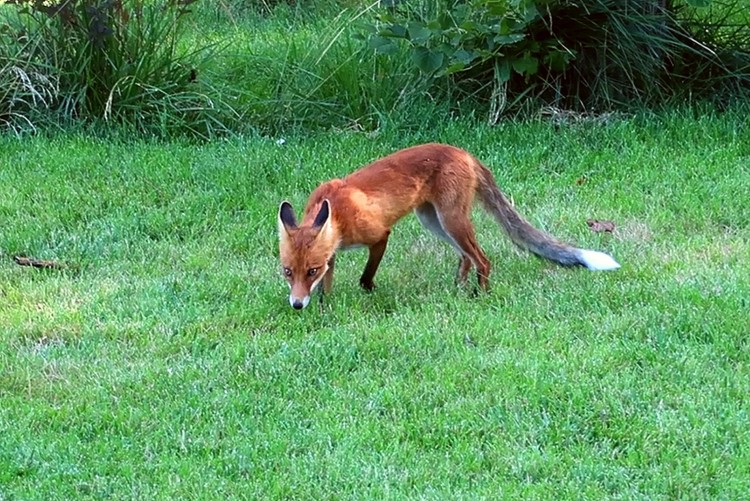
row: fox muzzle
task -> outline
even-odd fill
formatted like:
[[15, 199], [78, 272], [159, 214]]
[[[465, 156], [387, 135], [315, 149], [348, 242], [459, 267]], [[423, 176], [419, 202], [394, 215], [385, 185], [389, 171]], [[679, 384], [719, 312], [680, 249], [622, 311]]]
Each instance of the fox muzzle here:
[[308, 295], [301, 299], [297, 298], [290, 294], [289, 298], [290, 304], [294, 309], [299, 310], [304, 308], [308, 305], [310, 300], [310, 296]]

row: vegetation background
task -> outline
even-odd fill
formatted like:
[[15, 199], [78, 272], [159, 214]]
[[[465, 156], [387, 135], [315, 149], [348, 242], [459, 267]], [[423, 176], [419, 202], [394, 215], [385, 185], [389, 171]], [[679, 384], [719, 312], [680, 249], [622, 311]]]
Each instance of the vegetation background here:
[[501, 118], [530, 117], [540, 113], [555, 114], [558, 110], [593, 113], [655, 109], [706, 103], [710, 109], [724, 110], [745, 99], [750, 85], [750, 16], [745, 0], [584, 0], [417, 0], [379, 3], [357, 1], [287, 2], [164, 0], [55, 0], [8, 0], [0, 4], [4, 22], [0, 34], [0, 125], [18, 132], [55, 127], [87, 127], [99, 131], [105, 123], [160, 137], [190, 136], [207, 139], [237, 133], [258, 133], [335, 128], [374, 131], [390, 127], [415, 128], [453, 116], [472, 116], [495, 123]]
[[[748, 301], [750, 245], [747, 6], [741, 2], [713, 2], [706, 8], [675, 2], [397, 2], [381, 5], [346, 2], [199, 1], [81, 2], [14, 1], [0, 4], [0, 285], [0, 499], [190, 498], [285, 499], [742, 499], [750, 489]], [[484, 213], [476, 212], [479, 239], [494, 265], [491, 292], [478, 295], [452, 285], [456, 257], [409, 218], [397, 226], [371, 295], [355, 283], [366, 257], [358, 251], [341, 256], [333, 295], [301, 313], [289, 308], [276, 257], [276, 209], [283, 198], [300, 208], [315, 185], [400, 148], [431, 140], [465, 146], [491, 167], [504, 190], [535, 225], [582, 246], [610, 251], [624, 266], [614, 274], [557, 268], [516, 251]], [[42, 270], [15, 264], [15, 256], [45, 259], [57, 266]], [[615, 232], [593, 233], [587, 219], [612, 220]], [[598, 30], [582, 21], [581, 4], [596, 15]], [[562, 6], [550, 31], [544, 14]]]

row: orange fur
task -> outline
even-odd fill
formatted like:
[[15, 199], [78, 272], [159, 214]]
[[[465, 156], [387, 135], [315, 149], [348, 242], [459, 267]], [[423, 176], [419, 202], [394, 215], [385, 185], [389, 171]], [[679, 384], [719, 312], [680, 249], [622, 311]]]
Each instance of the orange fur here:
[[580, 256], [580, 250], [560, 242], [533, 227], [519, 215], [498, 188], [490, 171], [468, 152], [452, 146], [439, 144], [426, 144], [401, 150], [374, 162], [342, 179], [335, 179], [322, 184], [310, 195], [301, 223], [297, 225], [291, 205], [284, 201], [279, 210], [280, 261], [291, 289], [290, 302], [297, 309], [307, 305], [311, 292], [322, 280], [325, 293], [331, 289], [336, 251], [361, 245], [369, 248], [369, 258], [359, 282], [365, 289], [372, 289], [374, 276], [386, 247], [391, 227], [408, 213], [414, 211], [424, 226], [454, 247], [460, 256], [458, 279], [464, 282], [471, 268], [476, 267], [479, 285], [486, 289], [491, 265], [476, 241], [473, 226], [469, 217], [474, 198], [478, 196], [516, 243], [541, 256], [565, 265], [589, 265]]

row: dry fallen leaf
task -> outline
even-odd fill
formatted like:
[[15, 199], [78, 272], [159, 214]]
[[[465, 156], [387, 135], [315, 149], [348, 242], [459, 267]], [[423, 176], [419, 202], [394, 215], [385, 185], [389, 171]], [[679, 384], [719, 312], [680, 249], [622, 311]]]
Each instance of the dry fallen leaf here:
[[607, 232], [611, 233], [615, 231], [615, 226], [614, 222], [610, 221], [602, 221], [594, 219], [590, 219], [586, 221], [588, 225], [593, 232]]

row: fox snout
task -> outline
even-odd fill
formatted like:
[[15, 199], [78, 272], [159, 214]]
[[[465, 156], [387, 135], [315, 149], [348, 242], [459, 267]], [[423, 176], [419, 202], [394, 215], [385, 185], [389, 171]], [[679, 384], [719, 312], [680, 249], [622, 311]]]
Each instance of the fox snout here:
[[308, 295], [301, 299], [301, 300], [293, 295], [290, 294], [289, 300], [291, 305], [294, 309], [299, 310], [304, 308], [308, 305], [310, 300], [310, 296]]
[[316, 284], [309, 288], [306, 283], [302, 282], [289, 283], [290, 289], [289, 302], [292, 307], [297, 310], [301, 310], [309, 305], [311, 296]]
[[300, 310], [306, 307], [310, 301], [310, 295], [313, 289], [309, 289], [300, 283], [290, 283], [290, 289], [289, 302], [292, 307], [297, 310]]
[[321, 273], [321, 276], [314, 279], [311, 276], [307, 275], [300, 279], [293, 276], [291, 277], [287, 277], [290, 291], [289, 298], [289, 302], [292, 307], [297, 310], [301, 310], [309, 305], [311, 298], [311, 296], [318, 286], [324, 273]]

